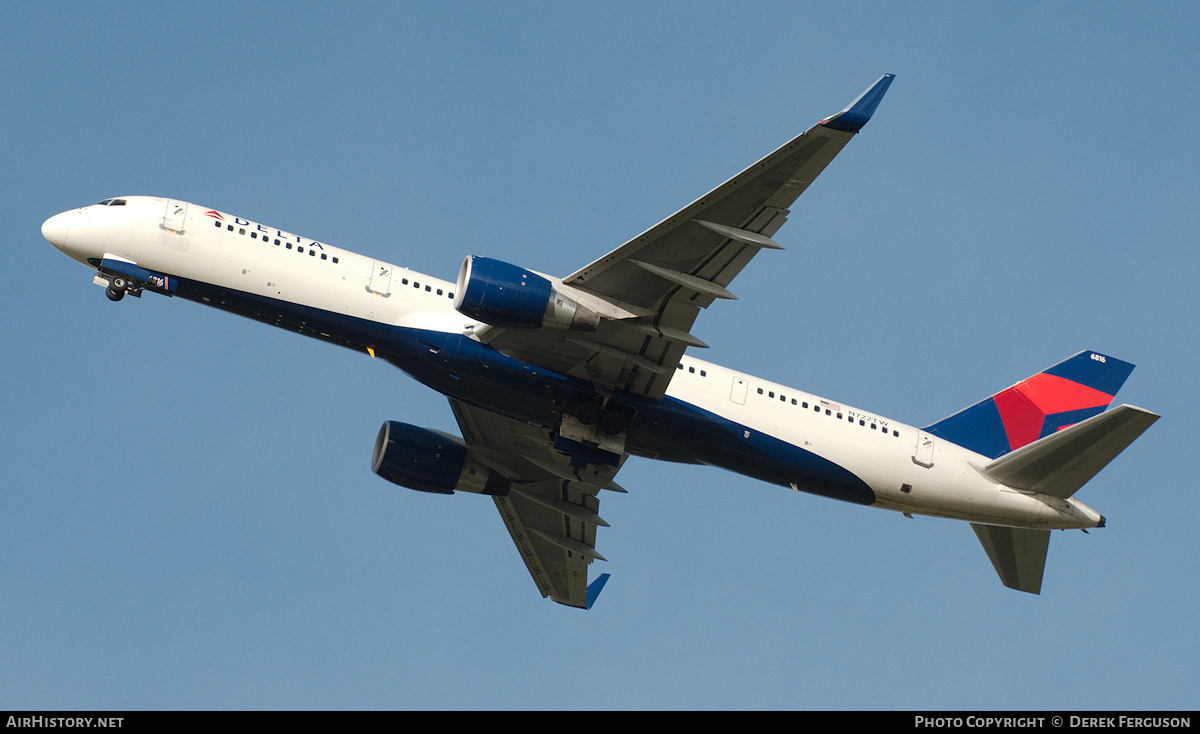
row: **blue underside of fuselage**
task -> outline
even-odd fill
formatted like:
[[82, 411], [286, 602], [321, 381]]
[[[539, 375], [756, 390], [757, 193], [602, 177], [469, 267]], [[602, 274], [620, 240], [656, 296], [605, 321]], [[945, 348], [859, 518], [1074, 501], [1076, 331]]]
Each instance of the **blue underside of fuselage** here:
[[[422, 383], [447, 396], [535, 425], [553, 429], [558, 423], [565, 406], [595, 393], [592, 384], [511, 358], [462, 334], [398, 327], [181, 278], [174, 295], [359, 351], [371, 350]], [[873, 504], [875, 494], [859, 477], [837, 464], [798, 447], [672, 397], [656, 400], [620, 393], [613, 398], [636, 413], [626, 434], [627, 453], [668, 461], [713, 465], [768, 482], [858, 504]]]

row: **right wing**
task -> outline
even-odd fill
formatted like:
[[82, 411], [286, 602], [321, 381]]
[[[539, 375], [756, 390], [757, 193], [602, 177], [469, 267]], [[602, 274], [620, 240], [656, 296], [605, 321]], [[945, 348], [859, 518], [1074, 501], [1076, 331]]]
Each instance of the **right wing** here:
[[602, 393], [624, 391], [661, 399], [686, 346], [707, 346], [689, 333], [700, 311], [717, 299], [736, 298], [726, 288], [760, 249], [782, 249], [769, 238], [784, 224], [792, 204], [871, 117], [894, 77], [886, 74], [842, 111], [825, 119], [689, 205], [628, 242], [561, 281], [565, 291], [603, 316], [597, 331], [563, 333], [557, 330], [517, 331], [489, 327], [480, 331], [481, 338], [503, 353], [546, 368], [592, 381]]

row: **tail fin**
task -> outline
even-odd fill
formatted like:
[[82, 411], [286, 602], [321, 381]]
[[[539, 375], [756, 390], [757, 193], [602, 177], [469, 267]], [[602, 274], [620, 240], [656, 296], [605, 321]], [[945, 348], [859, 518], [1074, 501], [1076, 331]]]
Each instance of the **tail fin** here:
[[1095, 352], [1085, 350], [1039, 373], [928, 427], [925, 431], [994, 459], [1104, 411], [1133, 369], [1135, 365]]

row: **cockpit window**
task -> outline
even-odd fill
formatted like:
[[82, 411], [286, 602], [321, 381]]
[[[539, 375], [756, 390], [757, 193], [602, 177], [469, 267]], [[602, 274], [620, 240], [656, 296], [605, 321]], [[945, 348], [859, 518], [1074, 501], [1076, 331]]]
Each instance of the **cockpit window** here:
[[96, 206], [107, 206], [114, 200], [110, 199], [107, 199], [97, 203]]
[[127, 204], [126, 200], [122, 199], [107, 199], [97, 203], [96, 206], [123, 206]]

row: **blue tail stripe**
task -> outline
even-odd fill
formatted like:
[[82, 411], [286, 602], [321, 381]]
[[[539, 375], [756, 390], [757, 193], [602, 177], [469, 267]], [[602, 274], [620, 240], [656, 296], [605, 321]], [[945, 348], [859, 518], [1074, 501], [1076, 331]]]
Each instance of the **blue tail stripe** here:
[[924, 429], [926, 432], [989, 457], [996, 458], [1010, 451], [1009, 442], [997, 407], [993, 398], [989, 398], [940, 421]]
[[1115, 395], [1135, 368], [1133, 364], [1096, 352], [1085, 350], [1064, 361], [1045, 370], [1046, 373], [1067, 379], [1100, 391], [1108, 395]]

